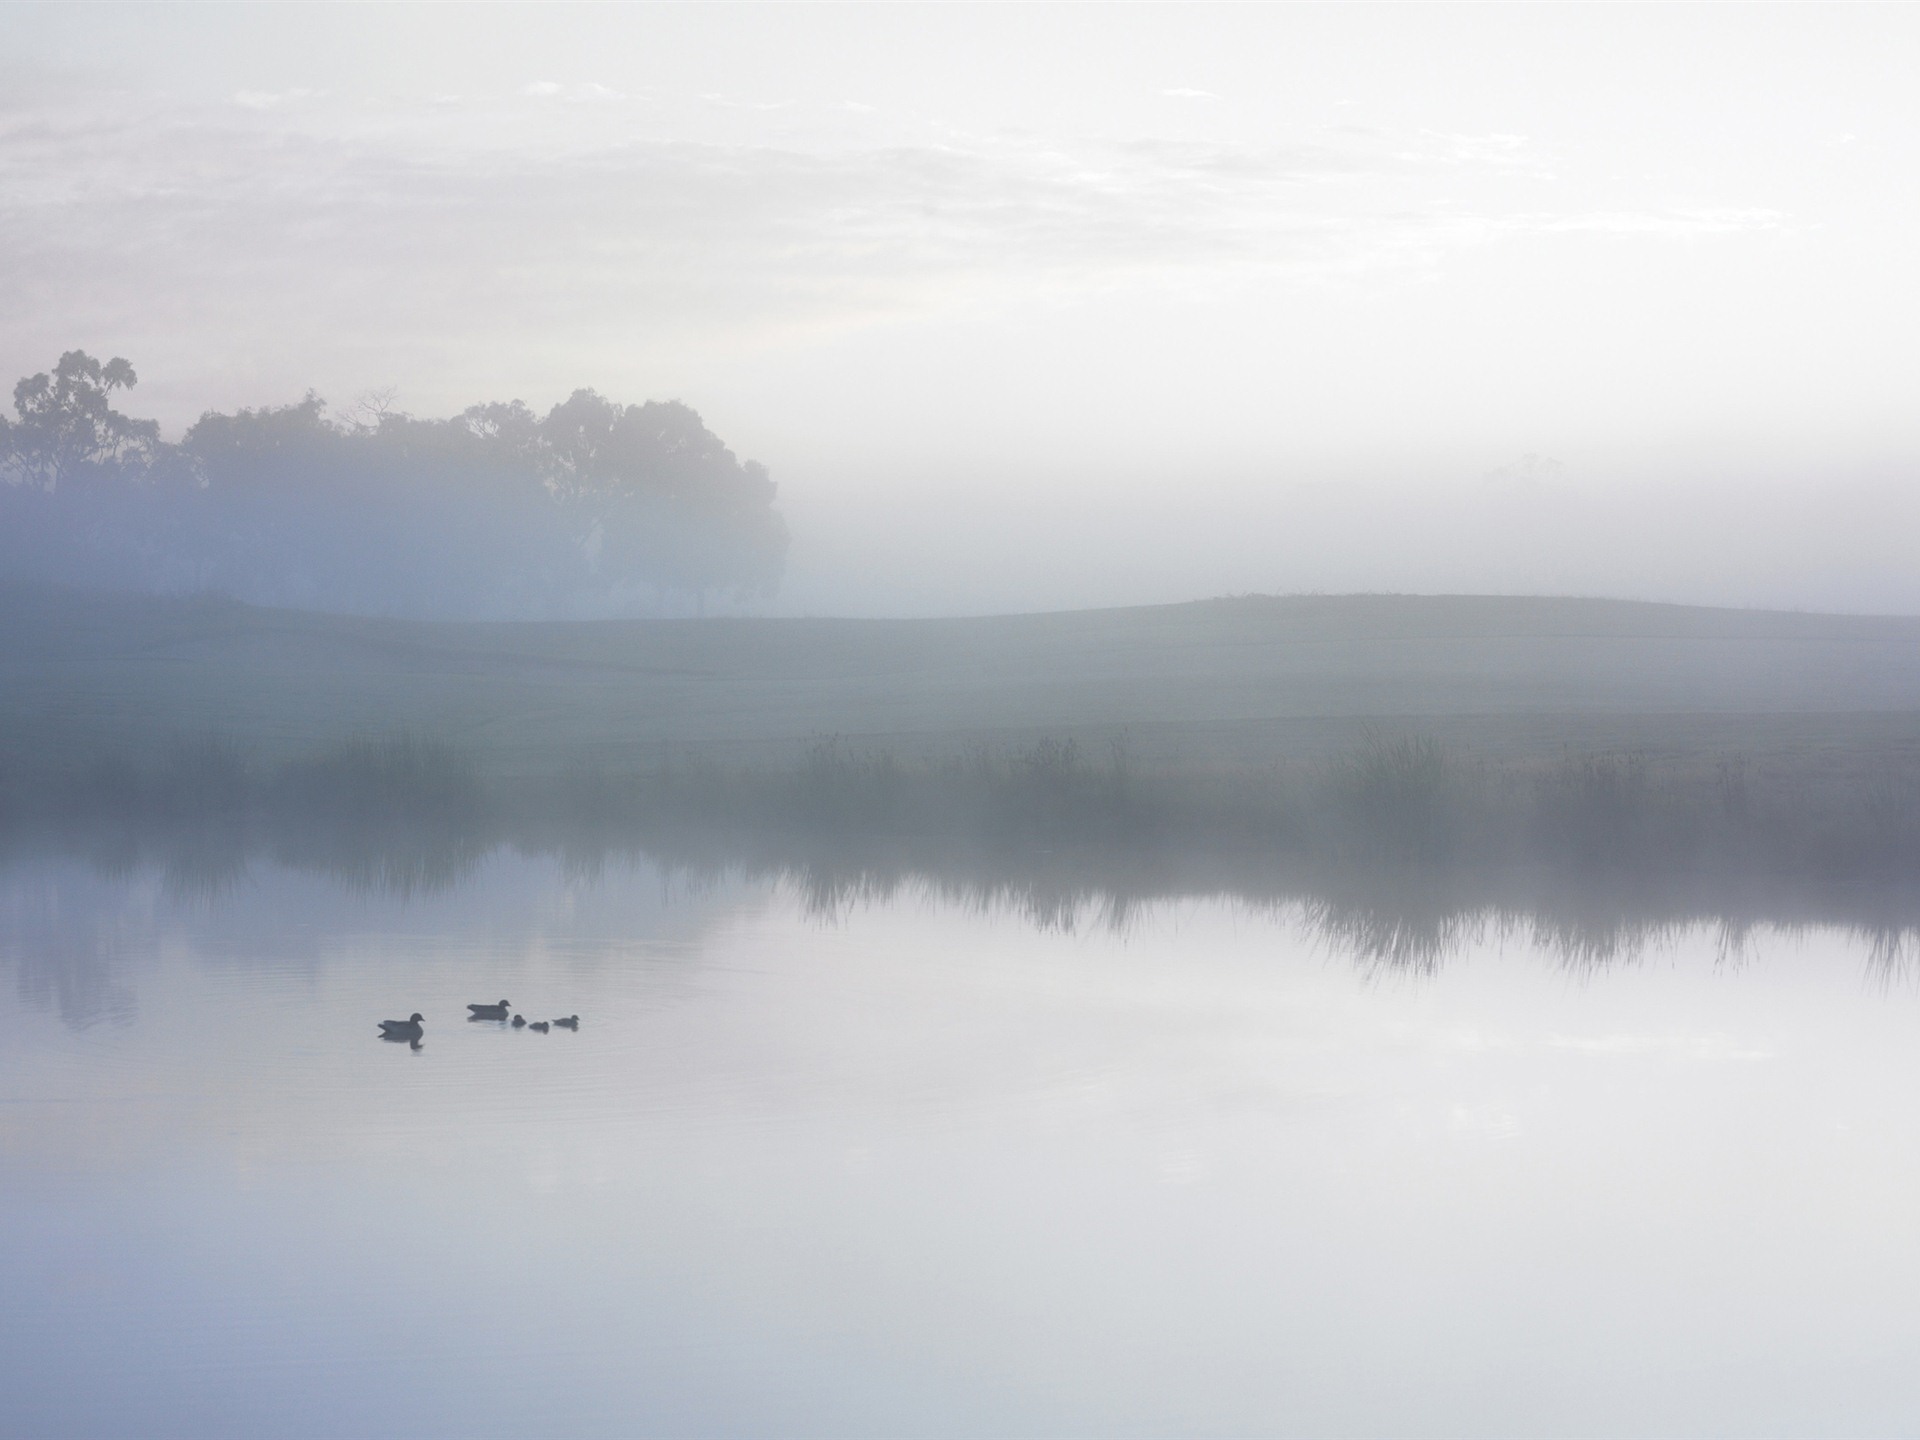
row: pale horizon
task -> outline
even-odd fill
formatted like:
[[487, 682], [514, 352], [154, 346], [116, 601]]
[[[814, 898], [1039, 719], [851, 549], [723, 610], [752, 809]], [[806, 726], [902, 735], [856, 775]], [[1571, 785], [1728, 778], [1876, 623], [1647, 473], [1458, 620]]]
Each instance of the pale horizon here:
[[132, 359], [142, 378], [126, 405], [176, 435], [201, 412], [293, 403], [312, 388], [341, 410], [375, 389], [423, 417], [517, 397], [540, 409], [587, 385], [617, 400], [682, 399], [736, 452], [770, 468], [794, 542], [772, 613], [936, 614], [1148, 603], [1243, 591], [1571, 593], [1742, 606], [1920, 613], [1920, 582], [1896, 540], [1919, 522], [1913, 254], [1920, 204], [1910, 185], [1920, 106], [1908, 81], [1920, 27], [1902, 10], [526, 10], [74, 10], [18, 6], [0, 13], [0, 257], [20, 282], [0, 332], [9, 383], [74, 348]]

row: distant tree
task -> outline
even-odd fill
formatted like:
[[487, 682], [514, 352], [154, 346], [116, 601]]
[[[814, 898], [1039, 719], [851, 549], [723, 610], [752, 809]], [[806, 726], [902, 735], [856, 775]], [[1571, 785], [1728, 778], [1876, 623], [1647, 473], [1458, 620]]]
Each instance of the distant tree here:
[[311, 392], [298, 404], [202, 415], [176, 446], [162, 445], [155, 422], [130, 419], [111, 409], [112, 393], [136, 383], [127, 360], [100, 363], [77, 351], [15, 388], [18, 421], [1, 421], [0, 502], [0, 573], [92, 584], [214, 589], [258, 602], [387, 614], [501, 616], [628, 613], [655, 609], [672, 592], [703, 609], [710, 594], [771, 594], [783, 566], [788, 536], [765, 468], [739, 459], [680, 402], [621, 405], [583, 389], [541, 416], [519, 401], [477, 405], [448, 420], [417, 419], [398, 409], [392, 391], [371, 392], [341, 417]]
[[231, 415], [208, 411], [185, 433], [180, 448], [214, 491], [224, 494], [246, 494], [283, 487], [318, 484], [321, 472], [336, 464], [346, 435], [327, 418], [325, 402], [311, 390], [302, 401], [292, 405], [241, 410]]
[[612, 574], [631, 573], [653, 584], [688, 592], [702, 605], [708, 592], [767, 593], [777, 584], [788, 542], [785, 525], [773, 508], [776, 488], [761, 464], [739, 461], [691, 408], [677, 401], [622, 406], [584, 388], [550, 411], [537, 430], [548, 485], [591, 523], [584, 540], [595, 566]]
[[471, 407], [450, 423], [500, 454], [512, 457], [531, 471], [539, 468], [542, 446], [541, 421], [527, 405], [516, 400], [511, 402], [495, 402]]
[[151, 462], [159, 448], [159, 427], [156, 421], [133, 419], [111, 408], [112, 391], [133, 388], [138, 379], [127, 359], [115, 357], [104, 364], [77, 349], [63, 354], [51, 375], [44, 372], [20, 380], [13, 390], [16, 420], [0, 419], [0, 466], [12, 480], [52, 491], [88, 472], [142, 467]]

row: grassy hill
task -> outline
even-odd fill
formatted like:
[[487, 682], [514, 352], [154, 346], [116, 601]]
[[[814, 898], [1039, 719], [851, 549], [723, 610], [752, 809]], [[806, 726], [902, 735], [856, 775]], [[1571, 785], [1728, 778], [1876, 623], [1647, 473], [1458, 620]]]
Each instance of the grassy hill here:
[[1320, 757], [1352, 747], [1357, 735], [1429, 735], [1456, 753], [1505, 760], [1622, 748], [1671, 759], [1737, 750], [1763, 763], [1844, 764], [1864, 751], [1903, 767], [1920, 757], [1920, 618], [1827, 616], [1568, 599], [1385, 596], [1242, 598], [1157, 607], [951, 620], [732, 619], [506, 624], [423, 623], [259, 609], [218, 600], [138, 598], [20, 590], [0, 592], [0, 734], [12, 752], [150, 751], [184, 737], [222, 734], [269, 759], [304, 752], [351, 735], [402, 729], [455, 740], [492, 773], [533, 776], [585, 757], [620, 768], [686, 761], [776, 763], [827, 734], [916, 758], [1052, 735], [1101, 747], [1122, 736], [1132, 762], [1149, 769], [1224, 771]]
[[1153, 608], [953, 620], [716, 620], [571, 624], [430, 624], [264, 610], [225, 602], [0, 591], [0, 847], [55, 841], [120, 867], [147, 853], [188, 890], [227, 884], [255, 852], [382, 887], [445, 883], [499, 842], [554, 850], [589, 868], [607, 853], [639, 851], [707, 873], [733, 865], [799, 876], [811, 895], [856, 895], [926, 877], [965, 895], [1013, 895], [1037, 911], [1200, 891], [1325, 904], [1393, 948], [1486, 911], [1550, 913], [1590, 950], [1627, 924], [1839, 920], [1904, 937], [1920, 913], [1920, 622], [1557, 599], [1369, 596], [1231, 599]]

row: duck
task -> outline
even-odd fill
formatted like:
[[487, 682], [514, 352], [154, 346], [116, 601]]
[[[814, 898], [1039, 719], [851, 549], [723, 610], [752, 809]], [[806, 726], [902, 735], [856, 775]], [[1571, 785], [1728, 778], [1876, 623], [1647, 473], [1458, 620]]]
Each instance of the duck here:
[[525, 1027], [527, 1023], [522, 1015], [515, 1014], [512, 1019], [512, 1027], [517, 1029]]
[[423, 1037], [422, 1014], [415, 1012], [406, 1020], [386, 1020], [378, 1023], [382, 1038], [389, 1040], [417, 1042]]
[[495, 1004], [468, 1004], [466, 1008], [470, 1011], [470, 1020], [507, 1020], [510, 1008], [509, 1002], [504, 999]]
[[527, 1028], [534, 1032], [547, 1033], [549, 1030], [549, 1022], [544, 1021], [530, 1023]]
[[579, 1026], [579, 1018], [576, 1014], [571, 1016], [552, 1020], [552, 1026], [577, 1031]]

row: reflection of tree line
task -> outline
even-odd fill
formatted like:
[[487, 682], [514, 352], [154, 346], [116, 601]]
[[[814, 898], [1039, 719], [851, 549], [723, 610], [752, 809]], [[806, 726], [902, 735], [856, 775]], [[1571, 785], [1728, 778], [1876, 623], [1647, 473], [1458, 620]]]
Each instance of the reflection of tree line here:
[[582, 764], [547, 782], [490, 783], [452, 746], [405, 736], [366, 739], [268, 770], [219, 741], [182, 746], [146, 769], [119, 760], [40, 771], [14, 766], [4, 790], [4, 844], [78, 850], [109, 871], [156, 863], [170, 890], [205, 897], [239, 882], [256, 857], [333, 877], [353, 887], [403, 895], [455, 887], [497, 846], [556, 856], [584, 875], [615, 858], [641, 858], [689, 878], [779, 879], [824, 913], [917, 891], [974, 907], [1010, 909], [1045, 927], [1125, 926], [1143, 904], [1201, 895], [1298, 912], [1330, 948], [1374, 966], [1430, 969], [1467, 941], [1496, 934], [1528, 941], [1578, 966], [1606, 965], [1685, 927], [1715, 924], [1732, 952], [1752, 926], [1841, 926], [1860, 933], [1883, 969], [1902, 965], [1920, 937], [1920, 795], [1902, 782], [1868, 792], [1849, 782], [1777, 775], [1759, 782], [1736, 760], [1688, 775], [1629, 756], [1574, 756], [1534, 768], [1463, 764], [1427, 741], [1363, 744], [1344, 760], [1305, 775], [1274, 771], [1207, 778], [1138, 773], [1119, 750], [1096, 758], [1060, 741], [910, 764], [889, 753], [826, 740], [792, 766], [727, 770], [694, 766], [615, 775]]
[[11, 961], [19, 993], [30, 1006], [55, 1013], [69, 1026], [82, 1029], [103, 1021], [127, 1021], [135, 1014], [135, 998], [122, 973], [114, 919], [94, 907], [74, 903], [75, 897], [47, 885], [9, 886], [0, 909], [0, 963]]

